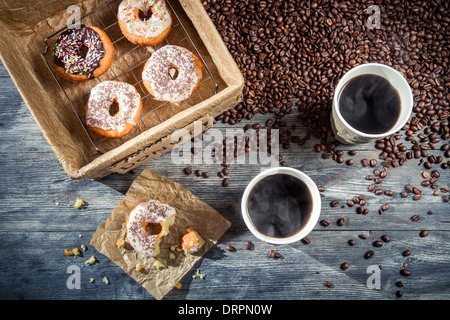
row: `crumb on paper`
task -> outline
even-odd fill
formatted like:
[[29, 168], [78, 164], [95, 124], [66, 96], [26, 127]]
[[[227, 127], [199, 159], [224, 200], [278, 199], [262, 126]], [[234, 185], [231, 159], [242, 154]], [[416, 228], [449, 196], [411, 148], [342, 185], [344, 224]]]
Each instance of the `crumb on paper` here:
[[181, 289], [182, 288], [182, 284], [179, 282], [177, 283], [176, 283], [174, 287], [178, 289]]
[[94, 278], [90, 278], [89, 281], [89, 283], [95, 283], [95, 279]]
[[75, 254], [71, 251], [66, 249], [64, 249], [64, 254], [67, 256], [72, 256]]
[[80, 234], [79, 233], [78, 238], [82, 238], [83, 236], [84, 235]]
[[159, 261], [155, 261], [153, 265], [156, 269], [160, 269], [158, 270], [164, 269], [164, 265], [160, 262], [162, 261], [157, 260]]
[[81, 198], [77, 198], [75, 201], [74, 206], [73, 204], [73, 208], [78, 208], [82, 207], [85, 203]]
[[138, 264], [137, 263], [135, 270], [136, 268], [136, 272], [141, 272], [143, 269], [142, 265]]
[[80, 256], [81, 254], [81, 252], [79, 248], [74, 248], [73, 250], [72, 248], [72, 253], [75, 255]]
[[80, 246], [83, 251], [86, 251], [87, 249], [87, 248], [84, 244], [80, 244], [82, 245]]
[[116, 244], [117, 247], [122, 248], [125, 246], [125, 241], [122, 239], [117, 239]]
[[196, 273], [197, 274], [193, 275], [193, 278], [197, 278], [204, 279], [205, 275], [206, 274], [202, 274], [199, 272], [199, 268], [198, 270], [197, 268]]
[[86, 263], [84, 264], [88, 264], [92, 265], [96, 263], [97, 262], [98, 262], [97, 258], [95, 256], [92, 256], [84, 262]]
[[105, 276], [102, 280], [102, 282], [106, 284], [110, 284], [109, 279], [106, 277]]

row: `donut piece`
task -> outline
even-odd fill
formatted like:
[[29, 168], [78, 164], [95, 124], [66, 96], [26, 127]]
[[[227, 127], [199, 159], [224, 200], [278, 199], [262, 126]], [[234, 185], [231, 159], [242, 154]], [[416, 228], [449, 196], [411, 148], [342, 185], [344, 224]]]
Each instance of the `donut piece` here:
[[[202, 77], [202, 70], [201, 63], [198, 57], [185, 48], [173, 45], [167, 45], [155, 51], [145, 64], [142, 75], [143, 83], [147, 90], [154, 96], [156, 100], [174, 102], [185, 100], [197, 89]], [[177, 77], [173, 79], [170, 73], [170, 69], [175, 69], [178, 73]]]
[[160, 244], [162, 237], [168, 234], [170, 226], [175, 222], [176, 210], [167, 204], [156, 200], [149, 200], [138, 205], [130, 212], [126, 223], [127, 239], [130, 244], [137, 252], [150, 257], [157, 257], [160, 253]]
[[187, 228], [188, 233], [183, 236], [181, 242], [182, 247], [183, 251], [190, 254], [198, 252], [200, 249], [205, 243], [204, 239], [191, 227]]
[[[134, 44], [142, 46], [153, 46], [163, 41], [168, 35], [171, 29], [173, 20], [164, 0], [123, 0], [119, 5], [117, 17], [119, 26], [122, 32], [127, 39]], [[139, 16], [140, 10], [146, 15], [152, 14], [148, 19], [141, 20]]]
[[142, 108], [142, 101], [140, 96], [135, 87], [125, 82], [109, 81], [104, 81], [92, 88], [90, 94], [86, 107], [86, 124], [96, 133], [107, 138], [119, 138], [129, 133], [135, 126], [141, 114]]
[[64, 78], [70, 81], [77, 82], [84, 82], [91, 78], [98, 77], [105, 73], [112, 64], [114, 57], [114, 48], [111, 41], [104, 31], [94, 26], [81, 25], [80, 28], [76, 28], [68, 29], [59, 36], [55, 45], [53, 54], [56, 71]]

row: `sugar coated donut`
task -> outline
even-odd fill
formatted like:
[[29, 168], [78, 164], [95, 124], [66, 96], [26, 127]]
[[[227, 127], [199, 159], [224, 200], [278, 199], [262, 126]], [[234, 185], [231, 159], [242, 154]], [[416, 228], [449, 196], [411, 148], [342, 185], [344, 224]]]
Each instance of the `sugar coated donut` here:
[[204, 239], [191, 227], [187, 229], [188, 233], [183, 236], [181, 242], [184, 252], [192, 254], [198, 252], [205, 243]]
[[[120, 4], [118, 10], [118, 23], [121, 30], [125, 37], [131, 42], [137, 45], [146, 46], [153, 46], [163, 41], [168, 35], [172, 26], [172, 18], [164, 0], [123, 0]], [[141, 10], [145, 15], [152, 14], [148, 19], [142, 19], [138, 16]]]
[[176, 210], [167, 204], [156, 200], [149, 200], [138, 205], [130, 212], [126, 223], [127, 235], [127, 239], [130, 244], [137, 252], [150, 257], [157, 257], [160, 253], [160, 244], [162, 237], [168, 234], [170, 226], [175, 222]]
[[142, 103], [141, 98], [135, 87], [125, 82], [109, 81], [104, 81], [92, 88], [90, 94], [86, 107], [86, 124], [95, 132], [107, 138], [116, 138], [121, 137], [129, 133], [136, 124], [140, 116], [142, 109]]
[[83, 82], [94, 77], [98, 77], [107, 71], [114, 59], [114, 48], [111, 41], [104, 31], [94, 26], [82, 25], [78, 28], [69, 29], [62, 33], [58, 38], [55, 45], [53, 54], [56, 71], [65, 79], [76, 82]]
[[[201, 63], [198, 57], [185, 48], [173, 45], [167, 45], [153, 52], [153, 53], [146, 63], [142, 75], [143, 83], [149, 92], [154, 96], [156, 100], [174, 102], [185, 100], [195, 91], [201, 81], [202, 75]], [[170, 69], [175, 69], [178, 73], [177, 77], [173, 78], [170, 74]]]

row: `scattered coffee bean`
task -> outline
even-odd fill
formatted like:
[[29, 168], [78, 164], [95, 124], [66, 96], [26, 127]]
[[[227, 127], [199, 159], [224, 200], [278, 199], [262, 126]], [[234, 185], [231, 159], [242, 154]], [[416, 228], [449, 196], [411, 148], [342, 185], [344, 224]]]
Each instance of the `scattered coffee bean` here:
[[345, 218], [342, 217], [337, 220], [337, 225], [340, 226], [344, 226], [345, 222]]
[[345, 262], [341, 264], [340, 268], [343, 270], [345, 270], [349, 268], [349, 263], [347, 262]]
[[331, 201], [330, 205], [333, 207], [337, 207], [339, 205], [339, 201], [338, 200], [335, 200]]
[[183, 172], [187, 175], [193, 174], [192, 173], [192, 169], [189, 167], [187, 167], [183, 169]]
[[330, 221], [327, 219], [322, 219], [320, 222], [321, 225], [324, 226], [328, 226], [330, 225]]
[[305, 237], [300, 240], [305, 244], [310, 244], [311, 242], [309, 238], [307, 237]]
[[227, 250], [231, 252], [231, 251], [235, 251], [235, 248], [231, 245], [227, 245]]
[[202, 171], [200, 170], [195, 170], [195, 174], [198, 178], [199, 177], [202, 175]]
[[210, 176], [209, 172], [208, 172], [204, 171], [206, 172], [202, 172], [202, 177], [207, 178], [211, 177]]
[[251, 250], [253, 246], [253, 243], [249, 241], [247, 241], [245, 245], [246, 250]]
[[416, 222], [420, 220], [420, 215], [416, 214], [417, 215], [413, 215], [411, 218], [412, 221]]
[[396, 293], [396, 297], [401, 298], [403, 294], [401, 290], [397, 290]]
[[402, 287], [404, 286], [402, 281], [397, 281], [396, 284], [396, 286], [401, 288]]
[[369, 259], [373, 257], [374, 253], [374, 251], [370, 250], [366, 252], [364, 256], [365, 259]]
[[384, 235], [381, 236], [382, 241], [386, 242], [387, 243], [391, 241], [390, 237], [389, 236], [384, 234]]
[[406, 256], [410, 256], [411, 254], [411, 252], [408, 248], [406, 251], [405, 249], [402, 253], [402, 255], [406, 257]]
[[320, 192], [324, 192], [325, 191], [325, 187], [323, 186], [319, 186], [318, 189]]
[[411, 276], [412, 274], [412, 272], [410, 270], [406, 269], [401, 269], [400, 272], [401, 275], [404, 276]]
[[419, 233], [420, 237], [427, 237], [429, 233], [427, 230], [423, 230]]
[[356, 243], [356, 241], [352, 239], [350, 239], [349, 241], [348, 239], [348, 243], [350, 246], [354, 246]]
[[377, 240], [373, 242], [373, 246], [377, 247], [381, 247], [383, 246], [383, 242], [379, 240]]
[[229, 184], [229, 178], [226, 178], [222, 180], [222, 186], [227, 187]]

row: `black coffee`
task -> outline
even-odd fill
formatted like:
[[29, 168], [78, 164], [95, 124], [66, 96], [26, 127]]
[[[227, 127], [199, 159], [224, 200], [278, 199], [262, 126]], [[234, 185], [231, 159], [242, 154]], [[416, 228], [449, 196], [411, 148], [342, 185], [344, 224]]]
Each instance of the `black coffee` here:
[[361, 75], [352, 79], [345, 84], [338, 97], [338, 105], [340, 113], [348, 124], [355, 129], [368, 134], [379, 134], [387, 132], [392, 129], [399, 117], [400, 113], [401, 103], [399, 95], [395, 88], [383, 77], [376, 75], [369, 74], [367, 75]]
[[294, 235], [300, 231], [306, 224], [311, 216], [312, 206], [312, 197], [310, 192], [305, 183], [296, 178], [286, 174], [275, 174], [262, 179], [250, 191], [247, 203], [247, 209], [251, 220], [256, 229], [261, 233], [271, 237], [284, 238]]

